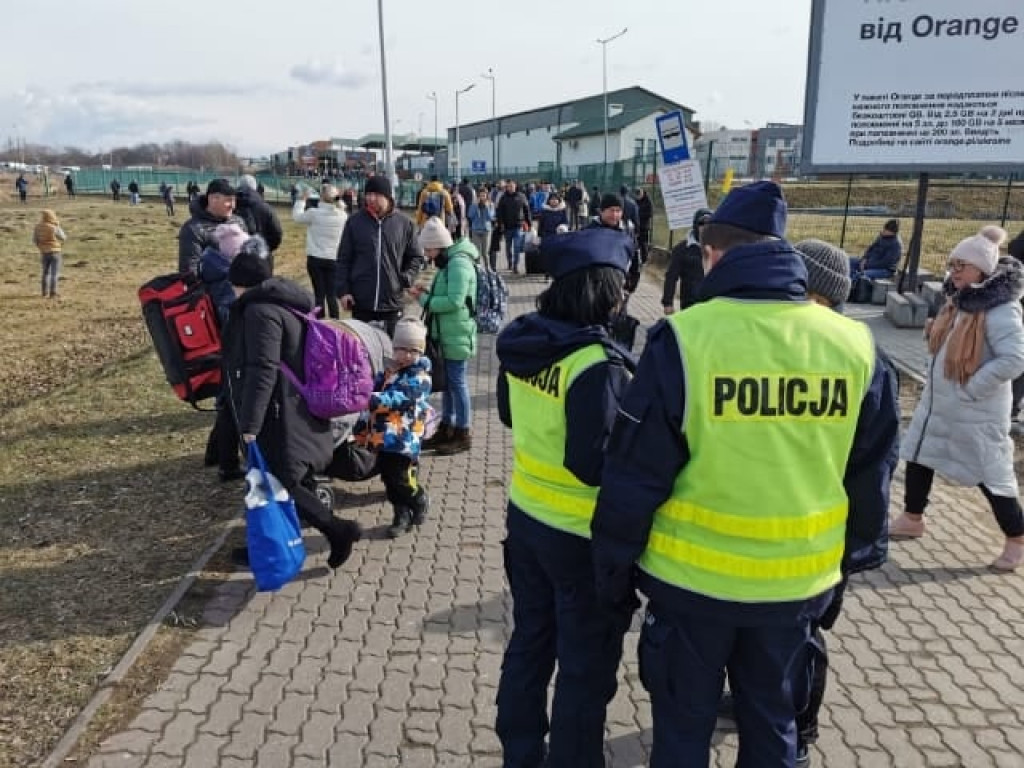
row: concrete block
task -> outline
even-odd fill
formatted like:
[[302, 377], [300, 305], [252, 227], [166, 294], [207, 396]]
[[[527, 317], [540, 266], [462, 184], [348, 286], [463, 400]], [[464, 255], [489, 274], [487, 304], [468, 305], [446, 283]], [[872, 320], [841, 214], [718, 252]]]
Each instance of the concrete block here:
[[937, 312], [945, 302], [945, 295], [943, 291], [943, 283], [938, 281], [929, 281], [921, 284], [919, 288], [919, 294], [926, 302], [933, 314]]
[[919, 296], [915, 294], [900, 294], [894, 291], [887, 294], [886, 301], [885, 315], [896, 327], [905, 328], [923, 328], [928, 317], [928, 304]]
[[879, 279], [871, 279], [872, 290], [871, 303], [874, 305], [886, 305], [886, 296], [891, 292], [897, 290], [897, 285], [895, 279]]

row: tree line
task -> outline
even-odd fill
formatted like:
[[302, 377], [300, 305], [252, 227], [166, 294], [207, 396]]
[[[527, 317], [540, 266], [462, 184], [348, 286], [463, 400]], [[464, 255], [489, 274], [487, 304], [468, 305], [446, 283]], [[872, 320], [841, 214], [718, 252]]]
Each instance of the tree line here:
[[118, 147], [104, 152], [91, 152], [75, 146], [55, 147], [33, 143], [17, 144], [9, 138], [6, 147], [0, 150], [0, 161], [23, 162], [34, 165], [58, 166], [145, 165], [156, 167], [179, 167], [210, 169], [237, 169], [243, 162], [234, 149], [220, 142], [214, 141], [196, 144], [178, 140], [161, 144], [153, 143], [140, 143], [133, 146]]

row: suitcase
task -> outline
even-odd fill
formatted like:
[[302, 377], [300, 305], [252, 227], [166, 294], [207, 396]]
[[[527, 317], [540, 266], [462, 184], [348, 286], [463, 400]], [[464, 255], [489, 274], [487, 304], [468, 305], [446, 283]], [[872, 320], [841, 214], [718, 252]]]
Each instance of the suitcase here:
[[524, 254], [525, 262], [526, 275], [542, 275], [546, 273], [543, 264], [539, 247], [533, 247], [526, 250]]
[[144, 319], [168, 382], [178, 397], [198, 409], [197, 402], [218, 396], [222, 385], [222, 350], [216, 309], [202, 282], [193, 274], [174, 274], [157, 277], [141, 287], [138, 292]]

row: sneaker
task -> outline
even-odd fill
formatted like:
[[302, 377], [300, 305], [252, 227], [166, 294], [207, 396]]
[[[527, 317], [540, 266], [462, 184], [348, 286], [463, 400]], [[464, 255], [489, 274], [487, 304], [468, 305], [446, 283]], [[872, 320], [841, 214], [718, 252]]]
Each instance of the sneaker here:
[[416, 506], [413, 508], [411, 521], [412, 525], [417, 526], [422, 525], [426, 517], [429, 510], [430, 501], [429, 496], [426, 491], [421, 489], [416, 498]]
[[904, 512], [890, 524], [889, 532], [890, 538], [899, 539], [913, 539], [922, 537], [924, 533], [924, 519], [922, 515], [914, 515]]
[[1010, 572], [1014, 571], [1024, 563], [1024, 541], [1013, 539], [1007, 539], [1002, 553], [990, 566], [995, 570], [1003, 572]]
[[455, 428], [451, 439], [437, 448], [437, 454], [445, 456], [463, 452], [470, 450], [472, 442], [470, 430], [467, 428]]
[[401, 506], [394, 506], [393, 521], [387, 530], [388, 537], [393, 539], [398, 538], [408, 532], [412, 525], [413, 516], [412, 512], [409, 508]]

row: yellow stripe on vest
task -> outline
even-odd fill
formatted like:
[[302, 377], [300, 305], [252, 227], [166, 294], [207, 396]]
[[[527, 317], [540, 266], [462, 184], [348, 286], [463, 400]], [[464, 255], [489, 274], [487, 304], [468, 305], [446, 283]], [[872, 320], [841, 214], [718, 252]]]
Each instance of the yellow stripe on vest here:
[[772, 560], [745, 557], [703, 547], [656, 532], [651, 532], [648, 542], [648, 550], [664, 556], [675, 562], [683, 562], [709, 572], [734, 578], [755, 580], [762, 582], [768, 580], [799, 579], [822, 576], [839, 567], [845, 546], [843, 541], [825, 551], [811, 555], [791, 556], [782, 559]]
[[818, 536], [845, 525], [847, 517], [847, 503], [843, 503], [822, 511], [799, 517], [760, 517], [735, 515], [718, 512], [689, 502], [668, 499], [658, 511], [667, 518], [676, 522], [693, 524], [710, 531], [724, 535], [751, 539], [772, 540], [803, 539]]

